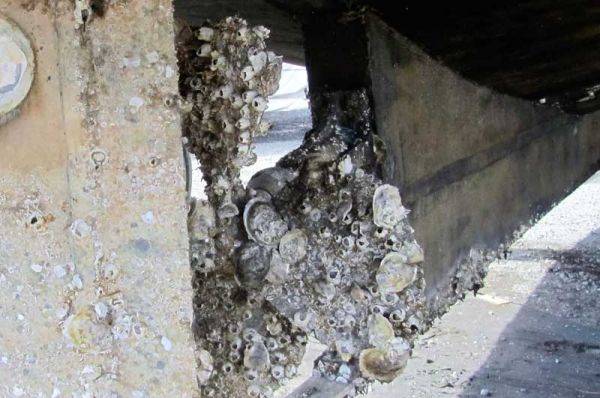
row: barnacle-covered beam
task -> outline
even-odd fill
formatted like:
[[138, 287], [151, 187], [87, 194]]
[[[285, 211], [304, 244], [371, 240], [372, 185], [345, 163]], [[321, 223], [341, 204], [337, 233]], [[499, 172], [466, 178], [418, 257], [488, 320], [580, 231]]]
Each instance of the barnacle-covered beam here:
[[252, 152], [254, 137], [269, 130], [261, 120], [269, 97], [276, 89], [281, 69], [281, 59], [266, 49], [267, 29], [260, 27], [251, 28], [243, 19], [231, 18], [196, 28], [184, 28], [180, 34], [181, 91], [192, 106], [183, 123], [190, 150], [199, 158], [207, 187], [207, 201], [196, 201], [190, 214], [191, 260], [195, 275], [195, 324], [202, 391], [207, 396], [269, 396], [294, 376], [304, 354], [308, 336], [313, 336], [328, 347], [315, 363], [315, 372], [324, 379], [349, 387], [350, 391], [364, 391], [372, 380], [391, 382], [405, 367], [414, 337], [423, 326], [424, 282], [422, 269], [423, 253], [414, 238], [398, 189], [382, 182], [377, 171], [380, 165], [372, 128], [368, 96], [361, 90], [323, 94], [324, 112], [299, 148], [285, 157], [275, 167], [260, 171], [244, 187], [239, 179], [240, 168], [256, 160]]

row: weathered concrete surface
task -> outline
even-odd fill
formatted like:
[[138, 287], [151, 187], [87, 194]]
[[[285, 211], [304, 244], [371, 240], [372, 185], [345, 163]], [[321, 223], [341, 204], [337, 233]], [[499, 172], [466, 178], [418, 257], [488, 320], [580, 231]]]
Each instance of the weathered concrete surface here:
[[371, 17], [367, 22], [372, 90], [378, 132], [387, 144], [390, 154], [386, 168], [387, 178], [401, 188], [404, 198], [412, 212], [413, 225], [426, 253], [425, 266], [430, 298], [434, 300], [439, 290], [451, 290], [451, 277], [460, 262], [468, 262], [471, 247], [495, 250], [501, 243], [511, 239], [513, 232], [564, 195], [598, 166], [600, 158], [599, 115], [589, 115], [584, 118], [569, 116], [555, 110], [495, 93], [468, 82], [429, 58], [419, 49], [375, 17]]
[[194, 346], [190, 327], [192, 303], [186, 223], [187, 215], [179, 115], [170, 104], [177, 94], [177, 79], [170, 0], [112, 1], [102, 16], [90, 9], [87, 21], [81, 11], [76, 15], [71, 1], [48, 2], [9, 0], [0, 2], [0, 12], [15, 20], [32, 39], [38, 63], [33, 87], [19, 117], [0, 128], [0, 397], [122, 396], [139, 397], [192, 396], [195, 386]]
[[600, 394], [600, 224], [600, 173], [597, 173], [550, 212], [510, 248], [509, 258], [492, 263], [484, 288], [475, 296], [471, 295], [464, 301], [457, 304], [422, 337], [404, 374], [392, 384], [375, 388], [368, 397], [426, 398], [435, 397], [480, 397], [483, 389], [495, 397], [562, 398], [590, 398]]

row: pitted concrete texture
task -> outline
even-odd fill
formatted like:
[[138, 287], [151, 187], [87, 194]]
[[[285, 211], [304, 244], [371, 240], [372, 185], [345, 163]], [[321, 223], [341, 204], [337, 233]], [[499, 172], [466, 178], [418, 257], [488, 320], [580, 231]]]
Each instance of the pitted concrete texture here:
[[0, 397], [192, 397], [196, 388], [194, 346], [191, 330], [192, 304], [188, 249], [186, 196], [179, 113], [172, 105], [178, 93], [171, 1], [160, 0], [95, 2], [62, 0], [54, 1], [2, 0], [0, 12], [15, 21], [32, 41], [37, 61], [34, 84], [17, 117], [0, 127]]
[[509, 249], [507, 257], [492, 264], [484, 288], [475, 296], [471, 295], [456, 305], [420, 340], [405, 373], [391, 385], [379, 385], [368, 397], [423, 397], [471, 397], [584, 398], [600, 396], [600, 236], [600, 173], [597, 173], [549, 213]]

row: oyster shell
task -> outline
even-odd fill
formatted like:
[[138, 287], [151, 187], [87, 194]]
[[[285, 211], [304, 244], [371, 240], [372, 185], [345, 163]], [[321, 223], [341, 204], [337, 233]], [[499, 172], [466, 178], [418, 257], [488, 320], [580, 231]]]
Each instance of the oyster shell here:
[[287, 233], [288, 229], [287, 225], [271, 203], [265, 201], [259, 198], [250, 200], [246, 205], [243, 217], [244, 225], [249, 238], [262, 245], [269, 246], [276, 246], [284, 235]]
[[295, 171], [280, 167], [272, 167], [260, 171], [253, 176], [248, 183], [247, 188], [254, 190], [260, 190], [268, 192], [274, 198], [286, 185], [297, 177], [298, 173]]
[[239, 214], [239, 210], [235, 204], [231, 202], [225, 202], [217, 211], [218, 216], [222, 219], [226, 219], [234, 217]]
[[249, 59], [252, 66], [253, 70], [257, 73], [263, 70], [267, 64], [268, 62], [268, 57], [266, 52], [262, 51], [256, 54], [252, 55], [249, 56]]
[[403, 206], [398, 188], [389, 184], [385, 184], [377, 188], [373, 197], [373, 220], [376, 225], [380, 227], [392, 229], [407, 216], [408, 212]]
[[[270, 127], [263, 117], [271, 93], [277, 88], [282, 59], [266, 49], [266, 29], [253, 29], [239, 18], [229, 18], [213, 26], [212, 35], [204, 31], [200, 50], [195, 36], [182, 53], [181, 76], [183, 94], [194, 106], [186, 116], [186, 136], [190, 150], [196, 154], [207, 181], [207, 194], [214, 212], [191, 215], [190, 223], [198, 230], [191, 240], [192, 261], [195, 279], [196, 335], [213, 357], [201, 371], [203, 397], [268, 396], [295, 374], [302, 358], [309, 333], [328, 347], [316, 363], [315, 372], [330, 380], [355, 386], [360, 393], [369, 386], [363, 377], [390, 382], [404, 367], [410, 348], [402, 336], [412, 342], [423, 325], [423, 274], [417, 264], [423, 255], [415, 241], [397, 188], [383, 184], [375, 173], [369, 122], [369, 100], [365, 93], [346, 93], [343, 97], [315, 98], [317, 108], [334, 103], [330, 113], [307, 134], [302, 147], [287, 156], [274, 167], [255, 174], [246, 188], [241, 184], [240, 167], [254, 163], [256, 138]], [[340, 120], [352, 124], [347, 127], [340, 126]]]
[[67, 319], [64, 325], [64, 334], [69, 338], [73, 345], [83, 352], [96, 351], [102, 351], [108, 349], [113, 342], [110, 325], [102, 319], [99, 319], [94, 307], [90, 306], [86, 306], [79, 310], [78, 312]]
[[264, 280], [270, 270], [271, 254], [270, 250], [253, 242], [248, 242], [240, 251], [237, 263], [237, 275], [239, 280], [242, 285], [250, 287], [256, 287]]
[[395, 337], [394, 330], [392, 324], [383, 315], [379, 314], [374, 314], [369, 317], [368, 324], [368, 329], [369, 343], [376, 347], [382, 347], [384, 346]]
[[199, 350], [196, 355], [197, 355], [198, 370], [197, 374], [197, 378], [200, 385], [205, 385], [210, 378], [213, 372], [214, 368], [212, 355], [208, 351], [204, 350]]
[[361, 351], [359, 358], [359, 365], [361, 372], [365, 377], [383, 382], [392, 382], [404, 369], [410, 356], [410, 346], [403, 338], [395, 338], [384, 347], [378, 348], [371, 348]]
[[403, 245], [400, 251], [402, 254], [406, 255], [408, 264], [416, 264], [424, 262], [424, 253], [422, 249], [419, 244], [415, 241], [411, 242], [408, 242]]
[[201, 27], [197, 32], [197, 36], [199, 40], [206, 41], [211, 41], [214, 36], [215, 30], [209, 27]]
[[411, 264], [407, 264], [407, 259], [399, 253], [394, 252], [390, 252], [382, 260], [376, 276], [376, 280], [380, 290], [383, 294], [390, 293], [395, 293], [400, 292], [413, 283], [416, 279], [418, 270], [416, 266]]

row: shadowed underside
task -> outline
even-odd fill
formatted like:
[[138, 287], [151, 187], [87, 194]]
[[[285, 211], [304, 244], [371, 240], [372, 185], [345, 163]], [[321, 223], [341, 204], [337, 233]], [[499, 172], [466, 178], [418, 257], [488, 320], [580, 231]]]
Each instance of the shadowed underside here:
[[600, 108], [600, 100], [597, 96], [600, 88], [600, 3], [592, 0], [524, 0], [490, 1], [475, 3], [463, 1], [449, 2], [402, 0], [398, 1], [378, 0], [231, 0], [221, 1], [179, 0], [177, 6], [178, 14], [192, 23], [200, 23], [206, 18], [218, 18], [226, 15], [239, 14], [254, 23], [265, 24], [273, 28], [273, 47], [291, 62], [304, 63], [302, 24], [319, 13], [336, 14], [348, 18], [359, 15], [365, 6], [379, 14], [388, 24], [413, 41], [420, 45], [432, 56], [453, 69], [466, 78], [504, 93], [557, 106], [570, 113], [590, 113]]

